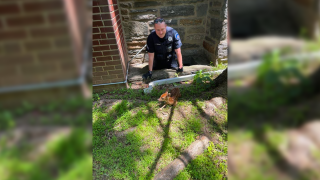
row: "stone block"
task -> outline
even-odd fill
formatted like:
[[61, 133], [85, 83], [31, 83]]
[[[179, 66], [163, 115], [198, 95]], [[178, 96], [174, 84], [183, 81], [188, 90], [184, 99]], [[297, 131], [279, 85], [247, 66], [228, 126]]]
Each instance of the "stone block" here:
[[137, 15], [131, 16], [131, 19], [134, 20], [152, 20], [156, 18], [156, 15], [152, 14], [146, 14], [144, 15]]
[[121, 2], [119, 3], [121, 8], [132, 8], [132, 4], [130, 3]]
[[196, 44], [184, 43], [182, 46], [183, 49], [192, 48], [198, 48], [201, 46], [198, 44]]
[[209, 37], [207, 36], [206, 35], [205, 40], [213, 44], [216, 44], [216, 41], [215, 41]]
[[194, 6], [192, 5], [187, 5], [183, 6], [178, 6], [164, 7], [160, 9], [160, 16], [163, 17], [167, 17], [186, 16], [190, 16], [194, 15]]
[[126, 9], [121, 9], [121, 15], [128, 15], [128, 10]]
[[216, 49], [215, 45], [208, 43], [207, 41], [203, 41], [203, 45], [204, 49], [205, 49], [209, 52], [214, 54], [216, 50]]
[[[169, 20], [165, 19], [167, 25], [170, 26], [174, 25], [178, 25], [178, 21], [175, 19], [176, 20], [168, 19]], [[152, 21], [148, 24], [153, 27], [154, 26], [154, 22]]]
[[142, 22], [133, 21], [129, 22], [123, 23], [126, 36], [128, 37], [131, 36], [148, 36], [149, 34], [148, 30], [148, 26], [147, 22]]
[[219, 39], [221, 38], [221, 34], [223, 22], [219, 19], [212, 18], [211, 20], [210, 31], [211, 37], [215, 39]]
[[145, 1], [143, 2], [134, 2], [134, 7], [138, 8], [141, 7], [151, 7], [163, 5], [162, 4], [161, 2], [153, 1]]
[[179, 21], [179, 25], [186, 26], [194, 26], [201, 25], [202, 21], [202, 19], [182, 19]]
[[203, 0], [169, 0], [169, 1], [165, 3], [168, 5], [176, 5], [183, 4], [187, 4], [200, 3], [205, 1]]
[[200, 27], [192, 27], [187, 30], [187, 33], [205, 33], [205, 28], [202, 26], [198, 26]]
[[186, 40], [191, 41], [197, 40], [195, 41], [200, 40], [201, 40], [205, 37], [204, 36], [203, 34], [194, 34], [186, 36]]
[[181, 41], [184, 41], [185, 37], [185, 31], [184, 27], [176, 27], [178, 28], [174, 28], [178, 33], [180, 37]]
[[215, 16], [220, 16], [220, 10], [212, 9], [211, 8], [208, 12], [208, 14]]
[[197, 6], [197, 17], [202, 17], [207, 15], [208, 4], [201, 4]]
[[134, 9], [130, 10], [130, 13], [139, 13], [152, 12], [156, 12], [159, 10], [155, 9]]

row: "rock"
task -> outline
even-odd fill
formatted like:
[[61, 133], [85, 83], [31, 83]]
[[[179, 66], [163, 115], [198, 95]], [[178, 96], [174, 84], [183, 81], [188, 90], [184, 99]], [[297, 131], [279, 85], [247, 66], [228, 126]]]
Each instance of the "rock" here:
[[146, 14], [144, 15], [138, 15], [132, 16], [130, 17], [134, 20], [152, 20], [156, 18], [156, 15], [152, 14]]
[[194, 15], [194, 6], [192, 5], [187, 5], [183, 6], [177, 6], [165, 7], [160, 9], [160, 16], [162, 17], [166, 17], [171, 16], [169, 17], [180, 16], [190, 16]]
[[202, 40], [204, 37], [204, 35], [202, 34], [194, 34], [192, 35], [188, 35], [186, 38], [186, 40], [191, 41], [195, 40], [196, 41]]
[[190, 26], [201, 25], [202, 23], [202, 19], [181, 19], [179, 25], [186, 26]]
[[191, 27], [186, 31], [189, 33], [205, 33], [205, 28], [203, 26], [199, 26], [197, 27]]
[[142, 22], [132, 21], [131, 22], [123, 23], [126, 36], [147, 36], [149, 35], [148, 28], [148, 24], [146, 22]]
[[139, 13], [152, 12], [157, 12], [157, 9], [133, 9], [129, 11], [131, 12], [129, 13]]
[[190, 145], [186, 151], [181, 154], [183, 155], [181, 155], [168, 165], [162, 170], [154, 177], [154, 180], [163, 180], [174, 179], [179, 173], [179, 172], [183, 170], [191, 160], [196, 158], [197, 156], [201, 154], [208, 148], [209, 144], [209, 140], [207, 137], [203, 136], [200, 140], [197, 140]]
[[134, 2], [134, 7], [152, 7], [162, 5], [162, 3], [161, 2], [153, 1], [146, 1], [142, 2]]
[[207, 13], [208, 5], [206, 4], [201, 4], [197, 6], [197, 17], [202, 17], [207, 15]]

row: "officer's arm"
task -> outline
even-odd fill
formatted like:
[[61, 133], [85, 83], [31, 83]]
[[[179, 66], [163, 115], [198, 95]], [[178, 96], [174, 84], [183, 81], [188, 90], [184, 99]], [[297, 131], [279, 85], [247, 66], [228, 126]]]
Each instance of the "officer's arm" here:
[[[177, 58], [179, 65], [180, 70], [183, 66], [182, 59], [181, 48], [177, 48], [179, 49], [175, 49], [176, 54], [177, 56]], [[150, 58], [149, 61], [150, 63]]]
[[149, 59], [149, 71], [152, 71], [153, 69], [154, 53], [148, 53]]

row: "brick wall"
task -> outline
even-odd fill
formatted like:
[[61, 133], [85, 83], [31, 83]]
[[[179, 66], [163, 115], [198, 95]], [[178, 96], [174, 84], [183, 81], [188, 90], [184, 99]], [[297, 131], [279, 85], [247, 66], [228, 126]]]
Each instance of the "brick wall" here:
[[0, 87], [6, 87], [19, 86], [29, 84], [38, 84], [44, 82], [53, 82], [78, 78], [78, 70], [75, 65], [72, 46], [67, 19], [67, 15], [64, 8], [64, 4], [62, 0], [16, 0], [14, 1], [4, 0], [0, 2]]
[[[125, 74], [126, 76], [128, 58], [126, 45], [124, 39], [123, 28], [118, 7], [117, 0], [93, 0], [93, 25], [92, 29], [93, 35], [92, 34], [93, 43], [92, 53], [93, 69], [93, 84], [101, 84], [121, 82], [125, 81]], [[102, 89], [108, 87], [94, 87], [94, 91], [99, 91]]]

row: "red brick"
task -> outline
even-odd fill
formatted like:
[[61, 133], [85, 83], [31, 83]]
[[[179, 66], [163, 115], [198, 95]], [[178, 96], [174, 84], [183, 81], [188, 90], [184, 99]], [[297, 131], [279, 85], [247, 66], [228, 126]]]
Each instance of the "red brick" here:
[[102, 21], [94, 21], [93, 23], [93, 27], [97, 27], [104, 26]]
[[111, 20], [111, 18], [110, 14], [100, 14], [102, 20]]
[[102, 71], [104, 72], [97, 72], [93, 73], [93, 76], [99, 76], [108, 75], [110, 74], [106, 71]]
[[95, 81], [94, 85], [95, 84], [103, 84], [110, 83], [110, 80], [102, 80], [100, 81]]
[[103, 67], [103, 68], [105, 71], [110, 70], [115, 70], [115, 66], [106, 66], [108, 67]]
[[98, 77], [92, 77], [93, 82], [94, 81], [98, 80], [102, 80], [102, 77], [100, 76], [96, 76]]
[[93, 63], [93, 67], [100, 66], [105, 66], [105, 62], [100, 62], [96, 63]]
[[112, 56], [112, 59], [115, 60], [120, 60], [120, 56], [116, 55], [118, 56]]
[[111, 13], [110, 12], [109, 6], [105, 6], [107, 7], [100, 7], [101, 12], [107, 13]]
[[117, 78], [117, 76], [115, 75], [110, 75], [106, 76], [102, 76], [103, 81], [104, 80], [109, 80], [107, 79], [111, 80]]
[[115, 11], [115, 16], [119, 15], [119, 10], [115, 10], [114, 13]]
[[118, 49], [118, 46], [116, 45], [110, 45], [110, 49], [114, 50], [112, 49]]
[[110, 61], [106, 62], [106, 66], [117, 65], [121, 65], [121, 63], [118, 59], [117, 61]]
[[122, 65], [118, 65], [114, 67], [116, 68], [114, 69], [122, 69]]
[[58, 13], [54, 14], [49, 14], [48, 17], [49, 22], [53, 24], [56, 23], [66, 22], [67, 19], [65, 18], [67, 18], [65, 14], [63, 13]]
[[63, 10], [63, 6], [62, 1], [58, 0], [54, 0], [52, 1], [34, 2], [24, 2], [23, 7], [23, 8], [25, 11], [26, 12], [37, 12], [42, 11], [40, 12], [46, 11], [59, 10]]
[[116, 40], [114, 39], [109, 39], [105, 40], [99, 40], [101, 45], [105, 44], [109, 44], [107, 45], [112, 44], [116, 44]]
[[50, 49], [52, 47], [50, 41], [42, 40], [40, 41], [29, 41], [24, 43], [25, 49], [28, 51], [39, 50]]
[[72, 51], [68, 51], [70, 50], [66, 51], [62, 51], [58, 52], [59, 51], [51, 52], [42, 52], [38, 54], [38, 59], [41, 61], [65, 61], [67, 60], [72, 61], [73, 57], [73, 55]]
[[30, 30], [31, 36], [35, 38], [45, 37], [60, 36], [64, 36], [69, 34], [68, 28], [64, 26], [62, 27], [55, 27], [35, 28]]
[[93, 0], [92, 5], [94, 6], [98, 6], [99, 4], [100, 3], [96, 0]]
[[106, 0], [94, 0], [95, 4], [100, 5], [109, 5], [108, 1]]
[[112, 25], [112, 21], [108, 20], [106, 21], [104, 21], [104, 25], [107, 26], [108, 26], [112, 27], [113, 23]]
[[97, 62], [96, 58], [94, 56], [92, 59], [92, 62]]
[[99, 28], [92, 28], [92, 33], [100, 33], [100, 32]]
[[114, 31], [113, 27], [103, 27], [105, 28], [100, 28], [100, 31], [103, 32], [114, 32]]
[[100, 14], [96, 14], [98, 15], [93, 15], [92, 18], [94, 20], [101, 20], [101, 18]]
[[124, 78], [116, 78], [118, 79], [114, 79], [110, 80], [111, 83], [122, 82], [124, 81]]
[[111, 51], [103, 51], [103, 54], [104, 56], [117, 55], [119, 54], [119, 51], [118, 50], [115, 50]]
[[92, 37], [92, 39], [106, 39], [106, 37], [107, 39], [106, 34], [93, 34]]
[[104, 71], [103, 67], [97, 67], [95, 68], [97, 72], [98, 70], [99, 72]]
[[99, 41], [92, 41], [92, 45], [99, 45]]
[[118, 10], [118, 6], [116, 5], [112, 5], [114, 6], [114, 10]]
[[0, 34], [0, 40], [10, 40], [21, 39], [26, 38], [27, 34], [25, 31], [21, 30], [12, 30], [8, 31], [1, 31]]
[[98, 62], [99, 61], [110, 61], [113, 59], [109, 56], [105, 56], [107, 57], [98, 57], [96, 58]]
[[11, 4], [4, 4], [0, 5], [0, 15], [16, 14], [18, 14], [20, 11], [20, 9], [17, 3], [13, 3]]
[[102, 51], [106, 50], [110, 50], [110, 46], [100, 46], [100, 50]]
[[19, 55], [14, 55], [0, 56], [0, 60], [1, 64], [11, 65], [22, 64], [30, 64], [34, 62], [34, 57], [32, 55], [28, 54], [17, 54]]
[[117, 77], [120, 78], [124, 78], [124, 75], [122, 74], [118, 74]]
[[92, 52], [92, 55], [93, 57], [102, 56], [102, 52]]
[[93, 13], [100, 13], [100, 11], [99, 7], [93, 7], [92, 10]]
[[107, 36], [109, 39], [115, 39], [115, 34], [113, 33], [108, 33]]
[[37, 25], [45, 23], [44, 22], [44, 20], [43, 16], [37, 15], [30, 15], [32, 16], [16, 17], [8, 17], [6, 20], [7, 25], [10, 27], [17, 27], [33, 25]]

